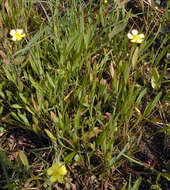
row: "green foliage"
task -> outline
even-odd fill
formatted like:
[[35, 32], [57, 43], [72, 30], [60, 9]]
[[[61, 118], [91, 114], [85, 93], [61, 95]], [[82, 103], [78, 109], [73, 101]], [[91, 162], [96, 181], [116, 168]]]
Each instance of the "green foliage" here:
[[[162, 25], [158, 21], [154, 23], [156, 16], [154, 12], [150, 14], [147, 9], [141, 14], [146, 14], [146, 22], [141, 26], [141, 30], [146, 31], [146, 38], [143, 44], [138, 46], [129, 42], [125, 30], [132, 28], [133, 17], [141, 16], [132, 14], [132, 10], [126, 12], [126, 8], [119, 8], [111, 0], [110, 7], [102, 2], [96, 4], [90, 1], [82, 7], [80, 1], [63, 1], [64, 5], [59, 1], [15, 1], [16, 6], [12, 6], [12, 1], [9, 1], [9, 15], [5, 12], [7, 8], [3, 1], [0, 19], [8, 31], [14, 28], [23, 28], [27, 36], [23, 41], [15, 43], [8, 38], [7, 34], [0, 42], [7, 57], [1, 60], [0, 79], [0, 113], [3, 117], [8, 114], [7, 123], [37, 134], [41, 138], [48, 138], [56, 153], [60, 155], [66, 164], [77, 165], [88, 169], [90, 174], [98, 175], [102, 178], [106, 178], [126, 161], [137, 151], [140, 138], [140, 127], [147, 121], [154, 119], [152, 112], [159, 109], [160, 105], [167, 101], [167, 91], [162, 92], [162, 85], [167, 81], [166, 70], [167, 66], [163, 64], [163, 70], [160, 71], [160, 65], [168, 50], [168, 34], [161, 42], [162, 34]], [[29, 159], [24, 151], [19, 151], [19, 156], [22, 164], [26, 169], [26, 176], [31, 168]], [[139, 189], [142, 179], [138, 178], [131, 189]], [[161, 48], [153, 49], [157, 39]], [[4, 172], [6, 180], [10, 184], [8, 176], [4, 165]], [[165, 10], [164, 20], [168, 18]], [[35, 178], [34, 174], [30, 174], [31, 179]], [[94, 164], [95, 157], [99, 162]], [[127, 183], [121, 188], [126, 189]], [[147, 26], [148, 21], [151, 20], [151, 24]], [[4, 152], [0, 154], [4, 159]], [[163, 132], [167, 131], [166, 127]]]

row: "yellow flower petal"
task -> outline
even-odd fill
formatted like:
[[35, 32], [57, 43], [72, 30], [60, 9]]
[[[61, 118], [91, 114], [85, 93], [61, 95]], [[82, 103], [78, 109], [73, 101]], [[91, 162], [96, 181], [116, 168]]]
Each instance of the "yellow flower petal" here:
[[142, 43], [145, 37], [145, 35], [141, 33], [142, 34], [138, 34], [138, 32], [135, 28], [134, 30], [133, 28], [132, 33], [133, 34], [129, 33], [128, 32], [127, 36], [131, 41], [133, 43]]
[[132, 39], [131, 42], [136, 43], [136, 40]]
[[63, 176], [58, 176], [60, 175], [56, 176], [54, 177], [56, 177], [58, 182], [63, 183]]
[[51, 176], [50, 179], [51, 182], [53, 183], [57, 181], [57, 177], [55, 176]]
[[58, 181], [58, 182], [62, 183], [63, 181], [63, 176], [67, 174], [67, 170], [65, 166], [62, 162], [56, 163], [57, 162], [53, 163], [53, 164], [47, 171], [47, 173], [50, 177], [51, 175], [50, 180], [52, 183], [56, 181], [57, 179]]
[[66, 175], [67, 173], [67, 171], [65, 165], [63, 165], [59, 167], [58, 170], [58, 174], [61, 175]]
[[26, 34], [24, 32], [21, 36], [22, 38], [26, 36]]
[[26, 36], [26, 34], [22, 32], [24, 31], [21, 29], [15, 29], [17, 30], [12, 29], [10, 32], [11, 37], [12, 35], [12, 40], [14, 41], [18, 40], [18, 41], [22, 40], [22, 38]]
[[138, 41], [137, 39], [137, 43], [142, 43], [143, 41], [143, 39], [139, 39]]
[[21, 37], [16, 35], [17, 36], [15, 36], [18, 41], [20, 41], [22, 38]]
[[47, 171], [48, 176], [49, 175], [52, 175], [53, 173], [53, 169], [51, 168], [50, 167]]

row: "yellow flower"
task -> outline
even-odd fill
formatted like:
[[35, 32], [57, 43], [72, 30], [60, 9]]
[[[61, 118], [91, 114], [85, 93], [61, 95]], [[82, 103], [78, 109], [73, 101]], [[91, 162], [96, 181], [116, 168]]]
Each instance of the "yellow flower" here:
[[62, 162], [58, 163], [54, 162], [56, 163], [53, 163], [52, 167], [51, 167], [47, 170], [47, 174], [52, 177], [50, 177], [50, 181], [53, 183], [57, 181], [58, 179], [58, 182], [62, 183], [63, 181], [63, 176], [67, 174], [67, 170], [65, 166]]
[[107, 4], [108, 2], [108, 0], [104, 0], [104, 3]]
[[130, 42], [137, 43], [142, 43], [144, 39], [145, 35], [144, 37], [144, 34], [140, 33], [142, 34], [138, 34], [138, 32], [135, 28], [134, 30], [133, 28], [132, 33], [133, 34], [129, 33], [127, 34], [128, 38], [132, 41]]
[[14, 41], [18, 41], [22, 40], [23, 37], [25, 37], [25, 32], [24, 34], [22, 29], [15, 29], [17, 30], [12, 29], [10, 32], [11, 37], [12, 35], [12, 40]]

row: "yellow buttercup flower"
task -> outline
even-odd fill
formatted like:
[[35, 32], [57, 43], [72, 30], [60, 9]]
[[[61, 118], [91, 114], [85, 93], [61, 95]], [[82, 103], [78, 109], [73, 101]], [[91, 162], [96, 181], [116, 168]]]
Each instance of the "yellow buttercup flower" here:
[[15, 29], [17, 30], [12, 29], [10, 32], [11, 37], [12, 35], [12, 40], [14, 41], [18, 41], [22, 40], [22, 38], [26, 36], [25, 33], [24, 34], [22, 29]]
[[53, 163], [53, 165], [47, 170], [47, 174], [52, 177], [50, 177], [50, 181], [53, 183], [57, 181], [61, 183], [63, 182], [63, 176], [67, 174], [67, 170], [65, 166], [62, 162], [56, 163], [57, 162]]
[[138, 34], [138, 32], [135, 28], [134, 30], [133, 28], [132, 33], [128, 33], [127, 35], [129, 39], [130, 39], [132, 43], [142, 43], [145, 37], [144, 34], [140, 33], [142, 34]]

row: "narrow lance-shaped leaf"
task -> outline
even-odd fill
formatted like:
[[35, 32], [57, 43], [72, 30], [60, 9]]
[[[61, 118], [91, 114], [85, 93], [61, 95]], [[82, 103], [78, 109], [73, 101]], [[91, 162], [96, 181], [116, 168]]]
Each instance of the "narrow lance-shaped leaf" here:
[[152, 70], [151, 84], [152, 88], [155, 89], [159, 89], [160, 88], [160, 84], [159, 77], [160, 79], [159, 73], [156, 67], [155, 66]]
[[56, 145], [57, 143], [56, 142], [57, 140], [55, 136], [54, 138], [54, 135], [47, 129], [44, 130], [50, 139], [53, 144]]
[[143, 116], [144, 117], [148, 117], [151, 112], [156, 105], [160, 98], [162, 94], [162, 92], [159, 92], [158, 94], [153, 101], [154, 102], [150, 102], [145, 109]]
[[132, 58], [132, 65], [134, 69], [137, 64], [138, 56], [139, 51], [139, 47], [137, 47], [134, 52]]
[[132, 188], [132, 190], [138, 190], [140, 185], [142, 181], [142, 178], [140, 176], [136, 181]]
[[19, 157], [21, 160], [26, 169], [28, 169], [29, 165], [29, 163], [26, 155], [23, 151], [19, 151]]

